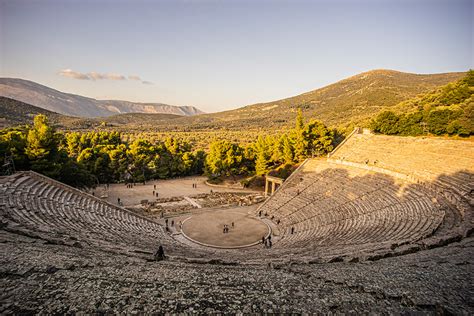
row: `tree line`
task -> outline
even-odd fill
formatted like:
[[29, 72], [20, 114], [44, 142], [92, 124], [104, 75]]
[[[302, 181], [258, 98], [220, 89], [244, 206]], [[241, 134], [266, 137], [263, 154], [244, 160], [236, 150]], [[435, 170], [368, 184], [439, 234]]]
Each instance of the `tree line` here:
[[271, 170], [288, 165], [296, 164], [309, 157], [315, 157], [327, 154], [334, 148], [336, 140], [341, 138], [337, 131], [328, 129], [324, 124], [316, 120], [312, 120], [305, 125], [301, 110], [298, 110], [294, 128], [279, 135], [269, 136], [258, 136], [255, 142], [249, 144], [244, 146], [224, 140], [217, 141], [210, 144], [209, 151], [206, 157], [205, 166], [205, 172], [209, 177], [213, 178], [221, 176], [244, 175], [252, 174], [259, 175], [265, 174]]
[[200, 174], [206, 174], [211, 178], [242, 175], [261, 175], [280, 166], [295, 164], [308, 157], [322, 155], [332, 150], [337, 132], [328, 129], [322, 122], [313, 120], [305, 125], [301, 111], [298, 111], [295, 127], [279, 135], [268, 136], [258, 136], [254, 142], [242, 144], [225, 140], [210, 140], [208, 150], [197, 149], [192, 143], [178, 138], [169, 137], [163, 140], [152, 140], [134, 137], [114, 131], [88, 132], [56, 132], [45, 115], [37, 115], [32, 126], [23, 126], [0, 131], [0, 157], [5, 157], [4, 173], [9, 160], [17, 170], [33, 170], [68, 184], [78, 187], [89, 187], [102, 183], [125, 182], [139, 182], [151, 179], [161, 179]]

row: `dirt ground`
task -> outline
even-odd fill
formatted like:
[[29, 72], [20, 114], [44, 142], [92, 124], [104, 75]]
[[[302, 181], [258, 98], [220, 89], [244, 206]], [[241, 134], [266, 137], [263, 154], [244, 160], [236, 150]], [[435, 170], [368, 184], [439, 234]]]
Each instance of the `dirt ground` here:
[[[223, 247], [238, 247], [252, 244], [259, 241], [270, 232], [267, 225], [258, 219], [250, 215], [255, 213], [256, 205], [253, 206], [214, 210], [190, 216], [190, 217], [183, 222], [182, 230], [189, 239], [208, 245]], [[224, 224], [229, 226], [229, 233], [223, 233]], [[234, 222], [234, 227], [231, 226]]]
[[[158, 192], [158, 197], [162, 198], [180, 196], [189, 196], [202, 193], [210, 193], [211, 190], [215, 192], [255, 192], [257, 191], [229, 188], [224, 188], [208, 186], [205, 182], [206, 178], [207, 177], [198, 176], [194, 177], [189, 177], [165, 180], [159, 180], [149, 181], [144, 185], [141, 183], [136, 183], [134, 187], [129, 189], [125, 184], [110, 184], [107, 190], [104, 185], [103, 185], [95, 189], [94, 194], [99, 197], [104, 197], [108, 202], [117, 204], [119, 197], [123, 206], [130, 206], [139, 204], [143, 200], [153, 201], [156, 200], [156, 192]], [[193, 184], [197, 184], [197, 188], [193, 188]], [[155, 195], [153, 195], [153, 191], [155, 191]]]

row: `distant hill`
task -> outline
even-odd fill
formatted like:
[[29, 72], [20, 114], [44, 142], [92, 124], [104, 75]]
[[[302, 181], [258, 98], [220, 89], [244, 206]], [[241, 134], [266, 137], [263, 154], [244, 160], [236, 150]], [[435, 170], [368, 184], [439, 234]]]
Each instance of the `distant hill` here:
[[[232, 129], [253, 128], [280, 128], [293, 123], [297, 108], [302, 107], [305, 118], [316, 118], [331, 126], [347, 127], [352, 124], [367, 124], [371, 117], [383, 109], [389, 109], [396, 106], [400, 102], [430, 91], [438, 87], [457, 80], [464, 76], [464, 72], [436, 74], [418, 74], [406, 73], [390, 70], [373, 70], [356, 75], [322, 88], [289, 98], [276, 101], [251, 105], [229, 111], [182, 118], [171, 121], [167, 128], [178, 129], [183, 125], [188, 129], [218, 129], [223, 127]], [[156, 125], [155, 128], [161, 130], [166, 127]]]
[[66, 115], [81, 117], [102, 117], [125, 113], [147, 113], [156, 114], [161, 113], [188, 116], [204, 113], [202, 111], [192, 106], [176, 106], [158, 103], [139, 103], [126, 101], [112, 100], [98, 100], [77, 95], [62, 92], [31, 81], [13, 78], [0, 78], [0, 95], [55, 112]]
[[5, 97], [0, 97], [0, 128], [10, 127], [11, 126], [27, 124], [31, 124], [35, 115], [42, 114], [47, 116], [52, 119], [58, 119], [61, 115], [38, 107]]
[[182, 117], [181, 115], [167, 114], [157, 114], [129, 113], [97, 118], [82, 118], [67, 116], [9, 98], [4, 97], [0, 97], [0, 129], [19, 125], [32, 124], [34, 116], [40, 114], [46, 115], [52, 124], [61, 129], [73, 130], [90, 129], [94, 129], [100, 127], [118, 127], [122, 126], [126, 127], [132, 125], [149, 125], [157, 123], [164, 123], [170, 120]]

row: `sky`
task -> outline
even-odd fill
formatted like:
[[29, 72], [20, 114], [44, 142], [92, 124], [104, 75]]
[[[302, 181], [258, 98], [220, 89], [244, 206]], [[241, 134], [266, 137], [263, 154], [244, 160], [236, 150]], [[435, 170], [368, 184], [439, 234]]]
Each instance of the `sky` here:
[[415, 73], [435, 73], [465, 71], [474, 67], [473, 36], [473, 0], [383, 0], [271, 1], [255, 0], [223, 1], [78, 0], [0, 0], [0, 77], [15, 77], [34, 81], [58, 90], [99, 99], [115, 99], [142, 102], [157, 102], [175, 105], [193, 105], [206, 112], [222, 111], [260, 102], [277, 100], [313, 90], [362, 72], [374, 69], [390, 69]]

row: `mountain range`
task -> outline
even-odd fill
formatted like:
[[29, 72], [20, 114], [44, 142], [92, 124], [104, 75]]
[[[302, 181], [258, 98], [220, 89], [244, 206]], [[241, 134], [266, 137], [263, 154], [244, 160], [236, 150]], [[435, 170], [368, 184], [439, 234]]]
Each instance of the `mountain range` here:
[[59, 91], [31, 81], [14, 78], [0, 78], [0, 96], [13, 99], [48, 110], [61, 114], [79, 117], [104, 117], [118, 114], [127, 113], [173, 114], [177, 115], [188, 116], [205, 113], [195, 107], [191, 106], [176, 106], [159, 103], [143, 103], [115, 100], [99, 100]]
[[[115, 115], [105, 118], [91, 119], [87, 118], [71, 120], [72, 119], [58, 119], [59, 125], [66, 129], [86, 129], [106, 126], [125, 131], [187, 131], [228, 129], [229, 130], [241, 130], [278, 129], [285, 128], [293, 124], [297, 109], [301, 108], [306, 119], [313, 118], [323, 121], [327, 126], [349, 129], [354, 125], [365, 126], [373, 116], [383, 110], [394, 108], [400, 103], [459, 79], [464, 76], [465, 72], [459, 72], [436, 74], [415, 74], [389, 70], [372, 70], [342, 80], [328, 86], [285, 99], [264, 103], [255, 104], [232, 110], [215, 113], [204, 114], [194, 107], [185, 114], [175, 107], [165, 106], [173, 110], [165, 113], [178, 115], [155, 115], [132, 113]], [[146, 103], [134, 108], [135, 103], [123, 101], [101, 101], [60, 92], [29, 81], [18, 79], [0, 79], [0, 94], [18, 100], [64, 114], [66, 108], [72, 110], [71, 104], [75, 105], [84, 104], [83, 113], [102, 111], [100, 117], [111, 112], [116, 114], [122, 111], [118, 104], [131, 104], [127, 108], [128, 112], [137, 109], [145, 109]], [[70, 115], [78, 116], [77, 110]], [[16, 98], [13, 92], [19, 93]], [[61, 111], [55, 110], [60, 107]]]

